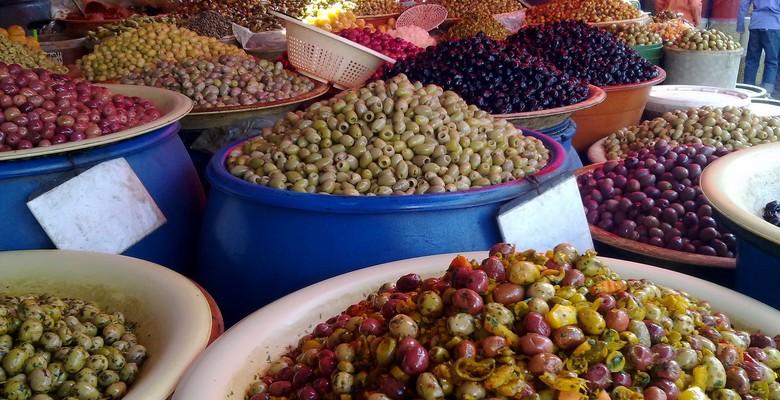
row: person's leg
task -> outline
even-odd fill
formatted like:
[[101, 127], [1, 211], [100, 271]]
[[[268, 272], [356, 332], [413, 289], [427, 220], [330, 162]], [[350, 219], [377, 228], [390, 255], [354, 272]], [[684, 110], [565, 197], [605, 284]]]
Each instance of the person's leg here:
[[756, 77], [762, 52], [761, 39], [762, 31], [757, 29], [751, 29], [746, 53], [745, 65], [743, 82], [750, 85], [756, 85]]
[[762, 86], [767, 90], [769, 95], [771, 95], [773, 91], [778, 69], [778, 58], [780, 55], [780, 30], [766, 30], [762, 36], [762, 46], [764, 50], [765, 56], [764, 70], [762, 82]]

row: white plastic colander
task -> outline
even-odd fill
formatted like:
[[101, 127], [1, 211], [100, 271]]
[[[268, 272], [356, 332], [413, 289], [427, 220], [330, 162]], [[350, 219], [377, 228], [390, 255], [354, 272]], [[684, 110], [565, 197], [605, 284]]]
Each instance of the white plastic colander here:
[[438, 27], [441, 23], [445, 21], [448, 15], [448, 11], [446, 7], [438, 4], [421, 4], [409, 8], [402, 13], [398, 18], [396, 22], [396, 27], [411, 26], [417, 26], [429, 31], [430, 31]]
[[282, 13], [271, 11], [273, 15], [285, 21], [287, 40], [287, 50], [290, 63], [301, 73], [316, 80], [333, 84], [336, 88], [347, 89], [359, 87], [368, 80], [383, 63], [395, 63], [394, 59], [361, 45], [316, 27], [306, 24], [301, 21]]

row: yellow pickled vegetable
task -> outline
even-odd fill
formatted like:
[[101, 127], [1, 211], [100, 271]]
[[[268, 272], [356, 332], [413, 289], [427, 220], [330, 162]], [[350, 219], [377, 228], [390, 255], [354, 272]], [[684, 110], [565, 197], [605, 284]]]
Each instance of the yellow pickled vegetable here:
[[557, 304], [545, 315], [545, 319], [552, 329], [557, 329], [564, 326], [577, 324], [577, 310], [575, 307], [561, 304]]
[[708, 400], [709, 398], [703, 390], [699, 387], [694, 386], [687, 389], [681, 392], [678, 397], [678, 400]]

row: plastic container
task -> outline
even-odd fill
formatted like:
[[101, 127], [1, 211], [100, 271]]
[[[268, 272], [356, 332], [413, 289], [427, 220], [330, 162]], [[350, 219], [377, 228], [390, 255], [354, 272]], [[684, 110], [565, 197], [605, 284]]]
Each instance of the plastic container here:
[[5, 219], [0, 226], [0, 250], [21, 250], [54, 248], [53, 244], [27, 207], [27, 201], [95, 165], [101, 162], [121, 157], [125, 158], [166, 217], [167, 222], [122, 254], [152, 261], [186, 274], [194, 263], [193, 249], [205, 200], [204, 192], [187, 151], [178, 135], [180, 125], [175, 123], [140, 136], [107, 145], [60, 155], [0, 162], [0, 214]]
[[408, 8], [400, 14], [396, 22], [396, 27], [411, 26], [418, 26], [428, 31], [435, 29], [447, 18], [448, 12], [446, 7], [438, 4], [422, 4]]
[[0, 3], [0, 27], [7, 27], [13, 25], [19, 25], [29, 29], [34, 27], [36, 28], [46, 23], [51, 19], [50, 4], [50, 0], [5, 0]]
[[655, 65], [661, 66], [663, 58], [663, 44], [653, 44], [651, 45], [638, 45], [633, 47], [641, 56], [649, 61]]
[[759, 116], [764, 117], [776, 117], [780, 116], [780, 100], [763, 98], [754, 98], [748, 106], [753, 113]]
[[[533, 186], [526, 181], [508, 183], [488, 188], [456, 193], [381, 197], [313, 195], [269, 188], [246, 182], [229, 174], [223, 163], [235, 143], [215, 154], [207, 168], [206, 175], [211, 187], [201, 235], [197, 280], [205, 286], [221, 306], [227, 326], [234, 323], [259, 307], [295, 290], [336, 275], [378, 263], [418, 256], [461, 250], [486, 250], [501, 238], [496, 218], [502, 205], [532, 190]], [[565, 154], [561, 145], [544, 135], [525, 131], [527, 135], [538, 136], [552, 151], [550, 163], [536, 176], [541, 179], [551, 178], [563, 172]]]
[[743, 83], [737, 83], [734, 90], [740, 91], [746, 94], [751, 98], [763, 98], [767, 97], [767, 90], [759, 86], [751, 85]]
[[635, 84], [608, 86], [602, 88], [607, 94], [606, 100], [597, 106], [576, 112], [571, 117], [577, 125], [577, 133], [574, 137], [573, 144], [577, 152], [584, 152], [591, 144], [617, 130], [624, 127], [637, 124], [640, 120], [649, 96], [652, 87], [661, 83], [666, 77], [666, 72], [657, 66], [659, 73], [657, 77], [648, 81]]
[[691, 108], [699, 108], [704, 106], [721, 107], [729, 106], [744, 107], [750, 105], [750, 100], [749, 96], [740, 91], [733, 89], [728, 89], [715, 87], [688, 85], [661, 85], [652, 88], [645, 108], [644, 119], [652, 119], [666, 112]]
[[82, 37], [73, 39], [63, 35], [41, 35], [39, 38], [40, 48], [51, 58], [65, 65], [72, 65], [83, 56], [87, 54], [86, 42], [86, 38]]
[[136, 323], [136, 334], [141, 344], [148, 348], [149, 358], [140, 366], [138, 378], [129, 388], [124, 400], [159, 400], [168, 398], [186, 369], [206, 347], [213, 332], [212, 314], [206, 296], [192, 281], [170, 270], [148, 262], [128, 257], [95, 253], [52, 250], [0, 252], [0, 280], [3, 284], [3, 294], [19, 295], [44, 294], [81, 299], [94, 302], [103, 309], [123, 312], [128, 321]]
[[581, 168], [583, 165], [581, 160], [575, 149], [573, 147], [572, 140], [576, 132], [576, 123], [570, 118], [568, 118], [559, 124], [552, 127], [540, 130], [540, 132], [547, 135], [561, 144], [567, 153], [567, 165], [571, 168]]
[[721, 222], [737, 236], [737, 263], [736, 286], [739, 291], [775, 307], [780, 309], [780, 292], [777, 287], [780, 277], [780, 228], [763, 220], [762, 216], [765, 205], [771, 201], [780, 200], [780, 143], [772, 143], [753, 147], [732, 153], [717, 160], [707, 167], [701, 177], [701, 187], [704, 194], [717, 213]]
[[[286, 352], [289, 346], [294, 346], [302, 335], [310, 332], [316, 324], [342, 312], [348, 307], [376, 291], [382, 283], [395, 281], [404, 274], [417, 273], [424, 277], [441, 276], [456, 254], [439, 255], [395, 262], [355, 271], [311, 286], [278, 300], [255, 312], [236, 325], [205, 351], [184, 376], [177, 387], [173, 400], [199, 400], [204, 399], [243, 400], [249, 386], [257, 378], [258, 372], [264, 372], [272, 361]], [[660, 285], [683, 290], [693, 296], [709, 302], [713, 308], [730, 316], [733, 323], [742, 329], [761, 330], [772, 335], [780, 324], [780, 311], [733, 291], [701, 279], [651, 266], [616, 259], [602, 258], [604, 263], [624, 278], [649, 279]], [[486, 252], [465, 253], [466, 258], [481, 260], [488, 256]]]
[[693, 85], [710, 86], [731, 89], [735, 88], [743, 49], [723, 51], [700, 51], [679, 49], [670, 47], [664, 47], [664, 67], [667, 71], [668, 77], [665, 83], [672, 85]]
[[361, 45], [321, 29], [304, 23], [285, 14], [271, 11], [271, 13], [284, 21], [286, 29], [288, 58], [290, 62], [300, 73], [322, 82], [331, 83], [339, 89], [346, 89], [359, 87], [369, 79], [383, 63], [395, 63], [394, 59]]

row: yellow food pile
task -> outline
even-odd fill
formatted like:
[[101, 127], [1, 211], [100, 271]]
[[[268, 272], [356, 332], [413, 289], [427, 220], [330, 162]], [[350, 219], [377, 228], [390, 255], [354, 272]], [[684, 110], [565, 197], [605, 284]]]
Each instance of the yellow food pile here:
[[91, 81], [104, 81], [119, 78], [129, 73], [151, 68], [161, 60], [180, 60], [202, 58], [210, 59], [225, 55], [246, 55], [244, 51], [234, 46], [221, 43], [215, 38], [200, 36], [192, 31], [169, 24], [159, 23], [153, 23], [123, 33], [118, 36], [109, 38], [97, 45], [93, 53], [87, 55], [78, 62], [83, 77]]
[[614, 21], [638, 18], [641, 17], [641, 12], [628, 3], [622, 0], [553, 0], [543, 5], [530, 8], [527, 13], [525, 21], [529, 24], [541, 24], [565, 20], [576, 20], [593, 23]]
[[33, 48], [40, 48], [38, 40], [34, 37], [30, 36], [26, 36], [24, 28], [18, 25], [13, 25], [7, 28], [0, 28], [0, 36], [7, 38], [14, 42], [26, 45]]

